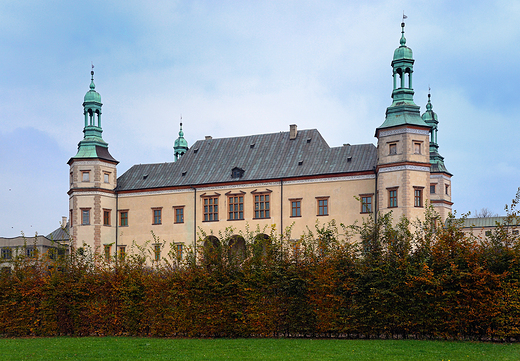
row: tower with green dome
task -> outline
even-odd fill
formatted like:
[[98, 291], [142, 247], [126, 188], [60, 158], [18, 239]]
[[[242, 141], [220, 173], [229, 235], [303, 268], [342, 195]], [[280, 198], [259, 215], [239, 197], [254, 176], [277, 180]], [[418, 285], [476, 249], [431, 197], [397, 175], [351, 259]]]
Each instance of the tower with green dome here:
[[376, 209], [384, 213], [392, 211], [395, 219], [399, 219], [403, 215], [411, 219], [424, 216], [424, 208], [429, 199], [430, 168], [429, 143], [430, 125], [423, 120], [420, 113], [420, 107], [414, 103], [412, 81], [414, 61], [412, 49], [407, 46], [404, 31], [405, 25], [403, 21], [401, 34], [400, 45], [394, 52], [393, 59], [391, 63], [393, 80], [392, 101], [391, 105], [387, 108], [384, 122], [376, 130], [375, 135], [378, 139], [378, 156], [376, 173], [377, 203]]
[[102, 106], [100, 94], [95, 90], [94, 78], [94, 71], [91, 71], [91, 79], [90, 88], [84, 96], [83, 108], [84, 120], [83, 139], [79, 142], [77, 154], [68, 161], [70, 167], [69, 210], [69, 225], [74, 247], [81, 247], [84, 243], [90, 246], [94, 251], [100, 252], [108, 246], [111, 253], [116, 251], [110, 249], [116, 234], [117, 213], [116, 206], [117, 165], [118, 161], [113, 158], [108, 150], [108, 143], [103, 140], [101, 122]]
[[178, 134], [180, 136], [175, 140], [174, 145], [174, 161], [176, 161], [183, 155], [188, 151], [188, 144], [184, 137], [184, 134], [182, 128], [182, 121], [180, 124], [180, 130]]
[[439, 147], [437, 138], [438, 126], [439, 123], [437, 114], [432, 110], [431, 95], [429, 92], [426, 110], [422, 116], [423, 121], [431, 127], [429, 147], [431, 168], [430, 169], [430, 201], [442, 218], [445, 219], [451, 210], [452, 203], [451, 200], [451, 179], [452, 175], [447, 169], [444, 163], [444, 157], [441, 156], [438, 151]]

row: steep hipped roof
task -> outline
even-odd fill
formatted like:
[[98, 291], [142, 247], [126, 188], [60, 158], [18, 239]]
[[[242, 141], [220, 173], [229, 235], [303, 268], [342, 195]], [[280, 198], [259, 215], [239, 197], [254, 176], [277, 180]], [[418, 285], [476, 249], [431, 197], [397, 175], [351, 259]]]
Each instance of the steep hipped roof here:
[[[365, 144], [330, 148], [317, 129], [298, 131], [296, 139], [291, 140], [289, 132], [254, 135], [241, 137], [199, 140], [175, 163], [145, 164], [135, 165], [118, 178], [118, 191], [158, 188], [177, 186], [189, 186], [239, 181], [275, 180], [280, 178], [314, 176], [356, 172], [371, 171], [375, 168], [377, 152], [374, 144]], [[235, 167], [244, 171], [240, 178], [232, 178], [232, 171]]]
[[69, 228], [68, 224], [64, 227], [61, 226], [55, 230], [45, 237], [52, 241], [69, 241], [71, 237], [70, 235]]

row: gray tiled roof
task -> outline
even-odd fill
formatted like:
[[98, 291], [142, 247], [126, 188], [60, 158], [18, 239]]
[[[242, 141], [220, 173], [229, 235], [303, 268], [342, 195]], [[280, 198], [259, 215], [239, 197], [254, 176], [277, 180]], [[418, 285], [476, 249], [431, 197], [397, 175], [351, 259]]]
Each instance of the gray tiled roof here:
[[45, 237], [52, 241], [68, 241], [70, 238], [68, 223], [65, 227], [61, 227], [61, 226], [52, 232], [48, 235]]
[[[290, 141], [288, 132], [254, 135], [241, 137], [198, 140], [176, 163], [143, 164], [135, 165], [118, 178], [118, 191], [179, 186], [188, 186], [239, 181], [273, 180], [282, 178], [327, 175], [355, 172], [373, 171], [376, 165], [377, 150], [373, 144], [352, 145], [330, 148], [319, 132], [315, 129], [298, 131], [296, 139]], [[245, 174], [240, 178], [232, 178], [232, 169], [236, 167], [243, 169]]]

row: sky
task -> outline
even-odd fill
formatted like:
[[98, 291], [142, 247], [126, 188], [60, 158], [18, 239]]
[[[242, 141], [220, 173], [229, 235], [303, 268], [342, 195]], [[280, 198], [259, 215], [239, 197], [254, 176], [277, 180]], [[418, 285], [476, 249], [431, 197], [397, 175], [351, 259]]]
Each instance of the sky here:
[[375, 129], [383, 123], [387, 106], [391, 105], [393, 51], [399, 46], [403, 10], [407, 16], [405, 37], [415, 57], [413, 84], [415, 102], [424, 113], [429, 86], [433, 108], [439, 118], [438, 144], [448, 170], [452, 173], [452, 199], [457, 215], [485, 208], [502, 216], [520, 186], [520, 115], [520, 1], [332, 1], [160, 1], [90, 1], [86, 2], [1, 0], [0, 9], [0, 236], [48, 234], [58, 227], [62, 216], [68, 216], [68, 160], [76, 154], [84, 124], [82, 102], [90, 83], [91, 64], [94, 64], [96, 90], [101, 94], [103, 105], [103, 136], [113, 157], [117, 159], [119, 176], [135, 164], [173, 161], [173, 142], [177, 138], [181, 114], [184, 133], [189, 145], [209, 134], [215, 138], [288, 131], [291, 123], [301, 129], [318, 129], [329, 145], [376, 143]]

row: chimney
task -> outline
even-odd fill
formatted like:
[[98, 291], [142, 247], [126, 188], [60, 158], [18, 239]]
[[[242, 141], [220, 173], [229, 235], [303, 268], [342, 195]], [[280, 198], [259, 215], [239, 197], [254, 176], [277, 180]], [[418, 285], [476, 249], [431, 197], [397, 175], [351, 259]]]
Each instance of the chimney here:
[[62, 216], [62, 218], [61, 227], [64, 228], [67, 226], [67, 218], [66, 216]]
[[292, 140], [296, 139], [297, 135], [297, 125], [295, 124], [291, 124], [290, 127], [290, 140]]
[[205, 140], [211, 140], [212, 138], [212, 136], [205, 136]]

